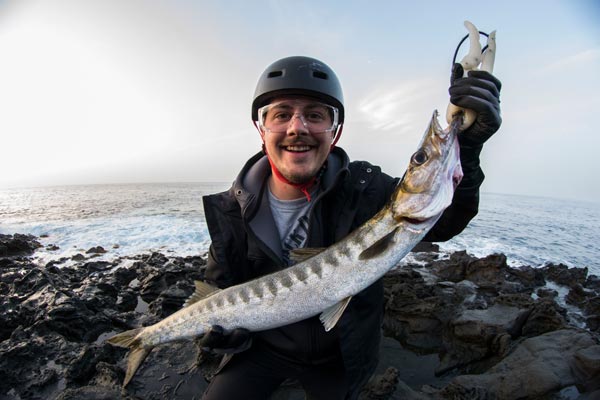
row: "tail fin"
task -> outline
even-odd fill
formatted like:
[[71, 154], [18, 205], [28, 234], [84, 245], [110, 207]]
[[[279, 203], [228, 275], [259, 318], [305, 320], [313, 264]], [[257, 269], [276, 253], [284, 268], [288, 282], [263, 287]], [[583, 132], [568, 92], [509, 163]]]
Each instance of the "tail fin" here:
[[133, 377], [137, 370], [151, 351], [152, 351], [152, 347], [148, 349], [141, 346], [141, 340], [136, 336], [145, 328], [138, 328], [118, 334], [108, 339], [107, 342], [113, 345], [121, 347], [126, 347], [130, 349], [128, 359], [126, 375], [123, 383], [123, 387], [127, 386], [130, 381]]

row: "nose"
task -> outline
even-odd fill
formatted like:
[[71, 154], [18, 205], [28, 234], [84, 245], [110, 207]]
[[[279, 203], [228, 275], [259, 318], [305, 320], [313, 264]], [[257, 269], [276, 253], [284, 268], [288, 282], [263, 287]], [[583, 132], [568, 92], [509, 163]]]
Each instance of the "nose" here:
[[287, 134], [307, 134], [309, 131], [306, 123], [303, 118], [301, 114], [294, 114], [288, 125]]

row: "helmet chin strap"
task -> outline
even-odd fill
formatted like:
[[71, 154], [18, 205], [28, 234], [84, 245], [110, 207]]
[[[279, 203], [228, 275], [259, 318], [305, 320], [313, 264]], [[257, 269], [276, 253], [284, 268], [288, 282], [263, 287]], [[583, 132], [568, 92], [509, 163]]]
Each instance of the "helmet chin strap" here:
[[331, 152], [339, 140], [342, 134], [343, 128], [343, 124], [338, 125], [338, 126], [336, 135], [331, 145], [330, 150]]
[[284, 176], [281, 173], [276, 167], [272, 161], [269, 155], [266, 151], [264, 144], [263, 145], [263, 150], [267, 156], [267, 158], [270, 164], [272, 171], [276, 178], [285, 183], [298, 189], [302, 192], [309, 202], [311, 201], [311, 196], [308, 190], [317, 180], [317, 176], [312, 177], [308, 182], [302, 183], [295, 183], [290, 181]]
[[[263, 139], [262, 149], [266, 156], [270, 164], [273, 175], [280, 181], [298, 189], [302, 192], [309, 202], [311, 201], [311, 196], [308, 190], [311, 187], [317, 182], [326, 166], [326, 161], [323, 165], [317, 174], [311, 178], [308, 182], [302, 183], [296, 183], [292, 182], [283, 175], [275, 165], [272, 161], [271, 157], [268, 153]], [[338, 128], [337, 134], [335, 138], [330, 147], [330, 152], [335, 146], [341, 135], [342, 129], [342, 124]], [[262, 133], [256, 121], [253, 121], [254, 124], [262, 138]]]

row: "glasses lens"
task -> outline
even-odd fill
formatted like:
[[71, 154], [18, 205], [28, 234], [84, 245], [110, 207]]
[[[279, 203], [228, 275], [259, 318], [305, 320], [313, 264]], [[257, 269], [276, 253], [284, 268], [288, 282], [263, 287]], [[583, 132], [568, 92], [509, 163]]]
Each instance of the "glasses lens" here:
[[314, 102], [306, 102], [282, 101], [262, 107], [258, 110], [259, 118], [259, 125], [266, 130], [276, 133], [286, 132], [295, 118], [298, 118], [303, 125], [312, 133], [320, 133], [332, 131], [337, 127], [338, 119], [338, 109], [324, 103]]

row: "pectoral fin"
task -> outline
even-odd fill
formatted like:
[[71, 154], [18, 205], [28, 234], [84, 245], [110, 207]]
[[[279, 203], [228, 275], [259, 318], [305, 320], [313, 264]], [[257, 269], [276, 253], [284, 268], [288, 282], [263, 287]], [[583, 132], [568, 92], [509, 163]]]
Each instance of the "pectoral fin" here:
[[193, 295], [184, 303], [184, 308], [216, 293], [220, 291], [221, 289], [215, 287], [205, 282], [201, 281], [195, 281], [195, 291]]
[[320, 316], [320, 321], [324, 324], [325, 331], [329, 331], [336, 325], [350, 301], [352, 297], [348, 297], [340, 302], [322, 312]]
[[392, 247], [394, 243], [393, 239], [397, 229], [396, 227], [395, 229], [366, 249], [358, 256], [359, 260], [366, 260], [377, 257], [379, 255], [385, 252], [388, 248]]

